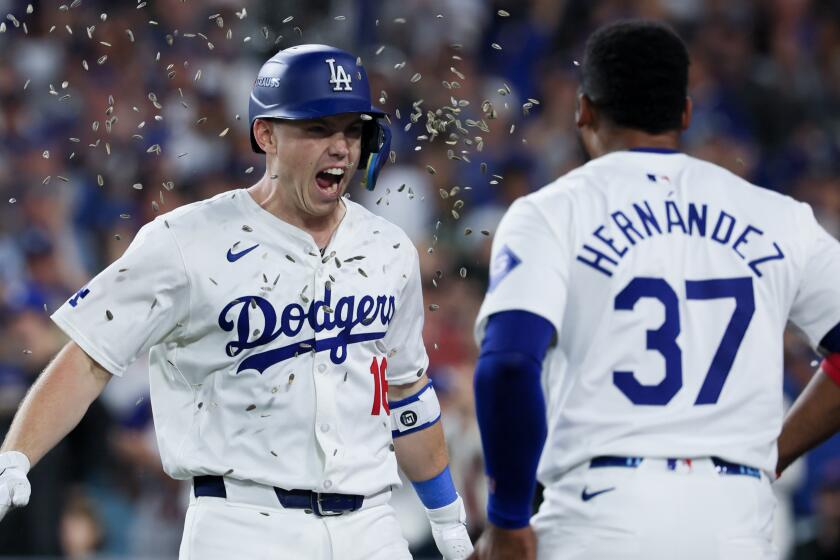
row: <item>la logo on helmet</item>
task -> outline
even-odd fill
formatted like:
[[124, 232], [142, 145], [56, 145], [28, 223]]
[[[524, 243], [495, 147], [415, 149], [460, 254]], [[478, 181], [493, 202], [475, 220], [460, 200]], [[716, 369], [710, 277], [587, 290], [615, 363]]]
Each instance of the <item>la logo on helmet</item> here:
[[344, 69], [341, 65], [336, 66], [334, 57], [324, 61], [329, 64], [331, 76], [330, 82], [333, 86], [333, 91], [352, 91], [351, 82], [351, 77]]

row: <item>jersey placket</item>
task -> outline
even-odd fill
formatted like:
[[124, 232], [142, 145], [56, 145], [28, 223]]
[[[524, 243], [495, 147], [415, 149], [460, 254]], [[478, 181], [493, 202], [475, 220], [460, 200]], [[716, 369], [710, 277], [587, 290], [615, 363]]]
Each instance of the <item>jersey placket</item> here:
[[[333, 368], [331, 363], [329, 350], [313, 352], [312, 369], [313, 382], [315, 390], [315, 437], [321, 449], [324, 459], [323, 471], [318, 490], [324, 492], [334, 492], [333, 479], [337, 473], [335, 457], [339, 448], [339, 436], [338, 429], [335, 384], [329, 375]], [[316, 298], [318, 293], [323, 293], [325, 283], [328, 278], [325, 265], [319, 257], [313, 257], [316, 264], [313, 275], [313, 282]], [[330, 338], [331, 333], [326, 330], [314, 333], [315, 345], [316, 350], [320, 339]]]

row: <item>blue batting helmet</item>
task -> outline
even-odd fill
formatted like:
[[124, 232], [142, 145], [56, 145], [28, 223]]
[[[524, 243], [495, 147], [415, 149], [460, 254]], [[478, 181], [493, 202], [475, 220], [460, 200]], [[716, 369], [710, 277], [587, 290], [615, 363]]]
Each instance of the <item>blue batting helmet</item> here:
[[257, 143], [253, 133], [253, 125], [256, 118], [295, 120], [304, 120], [346, 113], [358, 113], [369, 115], [373, 119], [365, 122], [359, 168], [365, 170], [362, 182], [368, 190], [373, 190], [377, 177], [389, 156], [391, 135], [388, 126], [381, 120], [385, 113], [373, 107], [368, 80], [364, 67], [357, 63], [356, 57], [345, 51], [325, 45], [310, 44], [291, 47], [278, 52], [262, 66], [252, 89], [249, 104], [250, 137], [252, 148], [256, 153], [264, 153]]

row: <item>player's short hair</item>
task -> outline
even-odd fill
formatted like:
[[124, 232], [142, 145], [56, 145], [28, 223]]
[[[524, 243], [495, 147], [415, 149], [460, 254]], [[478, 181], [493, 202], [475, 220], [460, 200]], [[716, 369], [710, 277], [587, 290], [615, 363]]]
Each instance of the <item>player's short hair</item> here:
[[687, 91], [689, 56], [684, 42], [670, 26], [660, 22], [644, 20], [623, 20], [599, 28], [587, 40], [582, 68], [581, 90], [602, 114], [618, 126], [641, 130], [654, 134], [680, 129]]

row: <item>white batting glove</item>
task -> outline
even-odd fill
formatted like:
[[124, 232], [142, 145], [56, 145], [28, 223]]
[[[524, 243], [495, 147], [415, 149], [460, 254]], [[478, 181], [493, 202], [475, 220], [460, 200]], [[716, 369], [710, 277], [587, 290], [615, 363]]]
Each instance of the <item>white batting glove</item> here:
[[31, 487], [26, 475], [30, 468], [30, 463], [25, 454], [16, 451], [0, 452], [0, 521], [11, 507], [22, 507], [28, 504], [31, 492]]
[[473, 547], [466, 526], [466, 513], [462, 498], [458, 495], [456, 500], [447, 506], [435, 509], [425, 509], [430, 521], [434, 540], [438, 549], [445, 560], [463, 560], [473, 553]]

